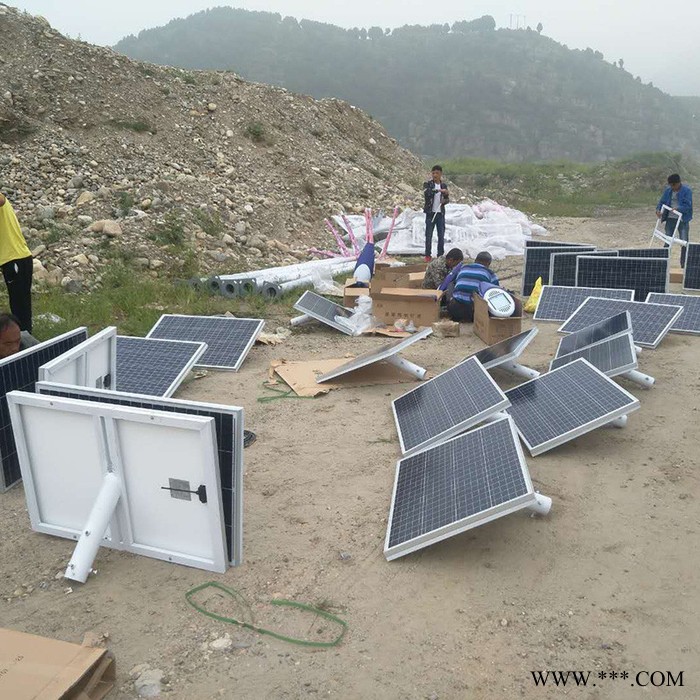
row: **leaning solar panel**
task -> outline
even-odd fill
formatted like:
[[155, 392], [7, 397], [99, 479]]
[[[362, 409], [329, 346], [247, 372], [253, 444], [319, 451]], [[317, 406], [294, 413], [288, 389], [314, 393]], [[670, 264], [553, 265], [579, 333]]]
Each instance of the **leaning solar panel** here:
[[116, 390], [123, 392], [135, 392], [146, 395], [168, 397], [173, 394], [192, 368], [208, 349], [205, 343], [122, 336], [117, 336], [117, 377]]
[[700, 296], [695, 296], [680, 294], [666, 294], [650, 293], [646, 300], [648, 302], [662, 304], [681, 306], [683, 307], [683, 311], [676, 321], [671, 327], [670, 332], [690, 334], [700, 334]]
[[668, 291], [669, 268], [669, 259], [665, 258], [617, 257], [601, 257], [581, 256], [577, 259], [576, 280], [576, 286], [612, 288], [635, 289], [635, 301], [644, 301], [649, 292], [659, 292], [664, 293]]
[[595, 343], [625, 334], [629, 334], [633, 332], [630, 313], [626, 310], [572, 333], [560, 339], [559, 345], [555, 357], [575, 352]]
[[537, 500], [524, 457], [512, 421], [504, 418], [400, 460], [397, 465], [384, 551], [387, 560], [395, 559], [497, 518], [534, 505]]
[[700, 243], [690, 243], [686, 248], [686, 258], [684, 271], [683, 286], [683, 290], [700, 290]]
[[629, 310], [635, 344], [643, 347], [656, 348], [683, 311], [682, 307], [641, 302], [612, 300], [591, 297], [585, 300], [566, 322], [558, 329], [560, 333], [570, 333], [580, 330], [601, 320]]
[[479, 360], [485, 369], [490, 369], [509, 361], [519, 357], [538, 332], [538, 328], [532, 328], [488, 347], [478, 352], [471, 356]]
[[236, 566], [242, 562], [243, 504], [243, 451], [244, 447], [243, 424], [243, 408], [175, 399], [158, 398], [132, 393], [119, 392], [43, 382], [37, 382], [36, 389], [40, 394], [153, 410], [214, 418], [215, 427], [228, 557], [231, 565]]
[[264, 320], [214, 316], [163, 315], [149, 332], [147, 338], [201, 342], [206, 343], [208, 347], [197, 366], [211, 368], [238, 371], [264, 325]]
[[591, 296], [629, 301], [633, 300], [635, 290], [627, 289], [611, 289], [576, 287], [563, 287], [544, 285], [533, 319], [537, 321], [544, 321], [561, 322], [566, 321], [585, 299]]
[[345, 324], [336, 320], [336, 316], [346, 320], [352, 316], [351, 310], [330, 301], [319, 295], [309, 291], [306, 291], [295, 304], [294, 308], [306, 315], [348, 335], [353, 335], [352, 330]]
[[523, 296], [529, 296], [538, 278], [542, 278], [544, 284], [549, 280], [551, 255], [558, 252], [595, 252], [595, 246], [543, 247], [525, 248], [524, 255], [522, 281], [522, 292]]
[[579, 247], [586, 246], [589, 244], [556, 241], [542, 240], [525, 240], [525, 248], [536, 247]]
[[648, 258], [652, 257], [665, 258], [670, 258], [670, 248], [660, 247], [655, 248], [635, 248], [615, 249], [619, 256], [626, 257], [639, 257]]
[[584, 359], [578, 359], [571, 363], [540, 376], [506, 392], [511, 404], [507, 411], [514, 419], [518, 432], [527, 448], [533, 456], [540, 454], [610, 422], [639, 408], [639, 401]]
[[393, 401], [392, 405], [402, 452], [408, 454], [454, 436], [477, 424], [494, 413], [500, 411], [508, 405], [506, 397], [481, 364], [475, 357], [471, 357]]
[[[561, 252], [552, 254], [550, 261], [550, 269], [548, 281], [550, 286], [568, 286], [572, 287], [576, 286], [576, 265], [577, 257], [583, 253], [578, 252]], [[597, 250], [584, 253], [588, 256], [613, 256], [617, 255], [616, 251], [601, 251]]]
[[613, 377], [628, 372], [637, 368], [638, 364], [633, 338], [631, 332], [611, 338], [607, 338], [594, 344], [586, 346], [569, 354], [558, 356], [550, 362], [550, 371], [575, 361], [580, 358], [584, 358], [596, 368], [608, 376]]
[[86, 340], [88, 336], [86, 327], [79, 328], [0, 360], [0, 492], [5, 491], [21, 479], [21, 474], [6, 396], [8, 392], [18, 390], [33, 392], [38, 378], [39, 367], [56, 358]]

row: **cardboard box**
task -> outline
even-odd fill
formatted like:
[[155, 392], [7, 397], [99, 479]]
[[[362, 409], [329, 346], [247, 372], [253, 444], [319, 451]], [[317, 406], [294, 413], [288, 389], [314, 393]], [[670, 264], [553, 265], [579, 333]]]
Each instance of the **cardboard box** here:
[[355, 278], [350, 278], [346, 280], [344, 287], [343, 302], [343, 306], [351, 309], [355, 307], [357, 298], [361, 296], [366, 296], [370, 294], [370, 290], [369, 287], [352, 287], [351, 285], [355, 283]]
[[[420, 288], [425, 275], [427, 263], [419, 263], [417, 264], [398, 267], [386, 267], [377, 269], [375, 265], [375, 273], [372, 279], [372, 286], [374, 290], [379, 291], [388, 287], [397, 288]], [[411, 278], [411, 275], [423, 275], [421, 276]]]
[[101, 700], [111, 691], [115, 683], [115, 663], [111, 654], [104, 649], [83, 646], [0, 628], [0, 698], [10, 700]]
[[488, 310], [488, 306], [481, 296], [473, 293], [474, 313], [474, 331], [476, 335], [488, 345], [491, 345], [518, 334], [522, 329], [522, 316], [517, 316], [506, 318], [498, 318], [490, 316]]
[[684, 270], [680, 268], [675, 268], [670, 270], [669, 279], [670, 283], [682, 283], [684, 275]]
[[440, 319], [440, 300], [442, 292], [435, 290], [429, 290], [405, 288], [385, 288], [376, 293], [373, 286], [371, 293], [373, 304], [373, 315], [381, 322], [391, 327], [398, 318], [413, 322], [416, 327], [425, 327], [430, 326]]

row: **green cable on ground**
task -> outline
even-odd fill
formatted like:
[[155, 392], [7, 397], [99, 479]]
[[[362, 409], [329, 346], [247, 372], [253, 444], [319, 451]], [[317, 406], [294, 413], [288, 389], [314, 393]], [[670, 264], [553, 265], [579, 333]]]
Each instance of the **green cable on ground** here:
[[268, 403], [276, 400], [285, 399], [312, 399], [315, 397], [299, 396], [295, 394], [293, 389], [289, 388], [288, 390], [278, 389], [263, 382], [263, 388], [274, 393], [276, 395], [273, 395], [258, 397], [257, 401], [261, 403]]
[[197, 611], [215, 620], [234, 624], [261, 634], [271, 636], [279, 640], [298, 645], [319, 648], [328, 648], [337, 646], [342, 640], [348, 628], [347, 623], [339, 617], [310, 605], [289, 600], [281, 599], [274, 599], [270, 601], [272, 605], [295, 608], [314, 613], [341, 626], [340, 634], [331, 642], [311, 641], [290, 637], [241, 621], [211, 612], [194, 601], [193, 596], [208, 588], [215, 588], [222, 591], [229, 597], [243, 605], [249, 611], [252, 620], [253, 615], [250, 605], [240, 593], [217, 582], [207, 582], [188, 591], [185, 596], [188, 603]]

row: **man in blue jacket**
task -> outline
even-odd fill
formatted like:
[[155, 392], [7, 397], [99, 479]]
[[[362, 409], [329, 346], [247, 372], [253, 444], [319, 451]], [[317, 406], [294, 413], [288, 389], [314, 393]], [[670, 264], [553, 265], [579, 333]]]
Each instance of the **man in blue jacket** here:
[[[665, 231], [668, 236], [673, 236], [677, 224], [679, 239], [688, 242], [689, 238], [689, 223], [693, 218], [692, 189], [682, 183], [679, 174], [671, 174], [667, 180], [668, 186], [660, 198], [656, 212], [658, 218], [665, 222]], [[686, 247], [682, 245], [680, 263], [682, 269], [685, 265]], [[671, 211], [662, 208], [663, 204], [670, 207]], [[679, 212], [682, 216], [681, 221], [678, 226]]]

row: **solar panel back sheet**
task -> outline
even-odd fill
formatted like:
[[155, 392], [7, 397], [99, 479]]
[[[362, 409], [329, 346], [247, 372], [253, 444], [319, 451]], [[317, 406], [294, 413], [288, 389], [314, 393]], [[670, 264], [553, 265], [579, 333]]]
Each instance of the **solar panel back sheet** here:
[[478, 360], [471, 357], [396, 399], [392, 405], [402, 452], [409, 454], [459, 434], [508, 406], [507, 398]]
[[215, 369], [237, 371], [242, 364], [264, 325], [264, 320], [216, 316], [163, 315], [149, 332], [146, 338], [200, 342], [207, 343], [207, 350], [198, 362], [197, 366]]
[[511, 404], [507, 411], [514, 419], [518, 432], [533, 457], [604, 425], [639, 408], [639, 401], [584, 359], [578, 359], [571, 363], [540, 376], [506, 392]]
[[21, 472], [6, 397], [7, 393], [14, 390], [33, 392], [38, 379], [39, 367], [56, 358], [67, 351], [85, 341], [88, 336], [86, 328], [82, 327], [29, 348], [9, 357], [0, 360], [0, 493], [21, 481]]
[[387, 560], [392, 560], [503, 516], [534, 505], [536, 498], [525, 460], [512, 420], [505, 418], [486, 425], [400, 460], [397, 465], [384, 551]]
[[634, 296], [634, 289], [605, 289], [577, 287], [544, 286], [533, 318], [537, 321], [543, 321], [562, 322], [567, 320], [586, 299], [591, 296], [621, 300], [632, 301]]

